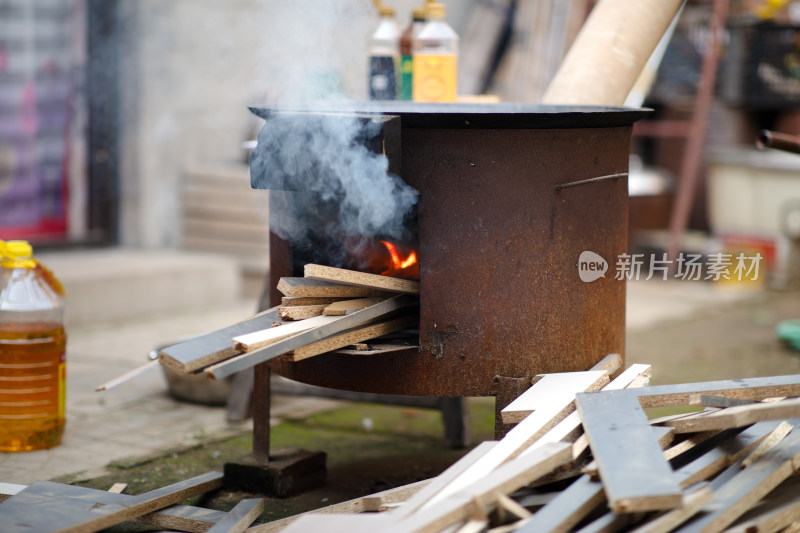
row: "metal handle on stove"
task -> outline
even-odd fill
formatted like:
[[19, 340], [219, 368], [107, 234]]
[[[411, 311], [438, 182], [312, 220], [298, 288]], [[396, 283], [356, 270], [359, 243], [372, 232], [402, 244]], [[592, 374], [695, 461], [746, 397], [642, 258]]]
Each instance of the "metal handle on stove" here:
[[619, 173], [595, 177], [577, 181], [560, 184], [554, 186], [555, 191], [557, 192], [563, 189], [596, 182], [601, 181], [612, 179], [616, 179], [629, 176], [627, 172], [623, 173]]

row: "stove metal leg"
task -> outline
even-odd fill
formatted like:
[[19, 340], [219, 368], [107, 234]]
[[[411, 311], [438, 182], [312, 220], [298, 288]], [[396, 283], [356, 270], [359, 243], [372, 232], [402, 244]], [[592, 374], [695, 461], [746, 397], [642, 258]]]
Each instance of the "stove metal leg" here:
[[505, 424], [502, 422], [501, 411], [504, 408], [529, 388], [531, 387], [531, 378], [527, 377], [518, 378], [514, 377], [494, 376], [495, 398], [495, 440], [502, 439], [505, 435], [513, 426], [513, 424]]

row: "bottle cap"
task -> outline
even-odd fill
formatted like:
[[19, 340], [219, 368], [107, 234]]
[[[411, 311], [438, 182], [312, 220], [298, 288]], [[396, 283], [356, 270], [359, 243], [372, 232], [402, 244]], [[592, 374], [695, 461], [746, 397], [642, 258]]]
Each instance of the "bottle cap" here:
[[412, 19], [417, 21], [421, 20], [425, 20], [426, 16], [426, 10], [423, 6], [419, 8], [414, 8], [412, 11]]
[[0, 265], [4, 268], [34, 268], [37, 264], [32, 258], [32, 246], [26, 241], [16, 240], [10, 241], [0, 241]]
[[385, 17], [391, 17], [395, 16], [395, 10], [391, 7], [382, 5], [381, 7], [380, 5], [379, 12], [380, 16]]
[[426, 15], [428, 19], [445, 19], [445, 5], [441, 3], [433, 2], [426, 5]]
[[8, 253], [13, 256], [20, 258], [28, 258], [32, 257], [33, 252], [32, 247], [27, 241], [19, 240], [6, 241]]

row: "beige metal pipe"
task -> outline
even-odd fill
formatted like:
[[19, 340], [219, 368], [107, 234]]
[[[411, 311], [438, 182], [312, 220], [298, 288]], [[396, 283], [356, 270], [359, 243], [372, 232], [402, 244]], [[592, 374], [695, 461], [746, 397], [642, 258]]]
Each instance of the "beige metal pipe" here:
[[684, 0], [599, 0], [587, 19], [545, 93], [541, 102], [547, 104], [596, 105], [622, 105], [647, 61]]

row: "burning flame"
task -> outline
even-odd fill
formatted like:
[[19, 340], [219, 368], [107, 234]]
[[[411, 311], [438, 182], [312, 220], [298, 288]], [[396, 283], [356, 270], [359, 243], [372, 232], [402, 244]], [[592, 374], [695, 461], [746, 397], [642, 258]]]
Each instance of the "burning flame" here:
[[381, 273], [382, 275], [406, 278], [419, 278], [419, 265], [416, 251], [412, 250], [404, 257], [401, 254], [396, 245], [387, 241], [380, 241], [386, 248], [390, 254], [391, 262], [391, 267]]

